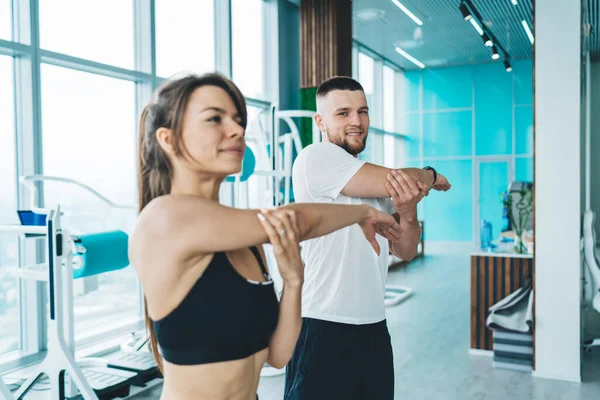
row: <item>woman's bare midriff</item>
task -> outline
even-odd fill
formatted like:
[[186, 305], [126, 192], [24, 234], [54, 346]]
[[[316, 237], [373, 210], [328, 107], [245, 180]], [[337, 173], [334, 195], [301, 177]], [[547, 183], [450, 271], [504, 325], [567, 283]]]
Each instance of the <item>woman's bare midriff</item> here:
[[245, 359], [208, 364], [185, 366], [171, 364], [163, 360], [163, 367], [165, 376], [161, 400], [186, 400], [190, 399], [215, 400], [256, 400], [257, 388], [261, 370], [268, 357], [268, 349], [265, 349]]

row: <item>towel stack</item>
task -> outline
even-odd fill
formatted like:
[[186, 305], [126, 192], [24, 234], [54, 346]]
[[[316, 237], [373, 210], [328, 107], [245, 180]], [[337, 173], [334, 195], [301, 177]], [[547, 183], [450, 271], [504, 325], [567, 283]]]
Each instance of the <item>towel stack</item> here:
[[533, 368], [533, 337], [532, 333], [522, 333], [512, 332], [496, 329], [493, 332], [493, 367], [520, 371], [531, 372]]
[[493, 333], [493, 367], [531, 372], [533, 368], [533, 299], [532, 280], [529, 276], [522, 287], [489, 308], [489, 314], [486, 322], [487, 326]]

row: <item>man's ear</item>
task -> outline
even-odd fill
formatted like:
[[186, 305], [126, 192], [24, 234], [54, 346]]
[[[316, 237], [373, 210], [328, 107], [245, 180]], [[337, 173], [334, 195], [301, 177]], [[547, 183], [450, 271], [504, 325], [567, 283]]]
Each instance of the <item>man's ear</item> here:
[[173, 145], [173, 132], [169, 129], [162, 127], [156, 131], [156, 138], [159, 145], [167, 154], [174, 155], [175, 151]]
[[314, 120], [317, 126], [321, 132], [325, 132], [325, 125], [324, 127], [322, 116], [318, 113], [314, 115]]

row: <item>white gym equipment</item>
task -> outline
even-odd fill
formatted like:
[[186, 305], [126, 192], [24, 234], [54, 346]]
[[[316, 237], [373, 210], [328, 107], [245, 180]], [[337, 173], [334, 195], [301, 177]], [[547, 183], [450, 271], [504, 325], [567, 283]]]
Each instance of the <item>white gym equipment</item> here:
[[[583, 218], [583, 231], [582, 246], [584, 266], [582, 273], [582, 308], [584, 312], [590, 306], [600, 314], [600, 263], [596, 251], [595, 213], [591, 208], [591, 123], [591, 89], [590, 56], [587, 52], [586, 73], [586, 105], [585, 160], [585, 202], [586, 208]], [[600, 346], [600, 338], [590, 339], [583, 339], [583, 348], [589, 351], [593, 347]], [[585, 323], [581, 332], [585, 332]], [[585, 322], [585, 313], [583, 320]]]
[[396, 305], [400, 303], [409, 297], [413, 294], [413, 290], [410, 288], [402, 286], [392, 285], [386, 284], [384, 303], [386, 307], [390, 307]]
[[[136, 209], [136, 207], [115, 204], [87, 185], [70, 179], [37, 175], [21, 177], [20, 181], [29, 189], [31, 202], [29, 209], [38, 215], [45, 216], [45, 225], [0, 225], [0, 232], [19, 234], [19, 243], [30, 238], [44, 238], [46, 246], [46, 263], [32, 265], [23, 265], [21, 258], [18, 266], [9, 269], [18, 279], [48, 282], [49, 312], [47, 327], [47, 352], [43, 361], [33, 369], [33, 372], [14, 394], [15, 399], [22, 399], [42, 375], [47, 375], [50, 385], [50, 398], [54, 400], [77, 396], [78, 392], [85, 400], [98, 400], [97, 392], [115, 388], [128, 391], [130, 384], [138, 374], [125, 369], [108, 367], [109, 364], [123, 365], [124, 359], [120, 358], [110, 361], [106, 359], [91, 359], [75, 360], [75, 354], [73, 300], [73, 279], [74, 270], [82, 267], [74, 256], [80, 251], [77, 242], [78, 238], [62, 225], [61, 220], [67, 213], [62, 211], [60, 205], [48, 209], [37, 206], [37, 189], [33, 182], [42, 181], [54, 181], [72, 184], [81, 187], [113, 208]], [[144, 356], [146, 365], [153, 363], [151, 353]], [[6, 387], [0, 383], [0, 393], [5, 394]], [[137, 367], [145, 362], [137, 359]]]
[[[583, 294], [584, 310], [588, 307], [590, 302], [593, 309], [600, 313], [600, 264], [596, 252], [596, 238], [594, 226], [595, 220], [595, 212], [589, 209], [584, 212], [583, 227], [583, 258], [587, 273], [585, 269], [582, 275], [584, 295]], [[600, 346], [600, 338], [588, 340], [584, 340], [583, 346], [585, 349]]]
[[[230, 205], [236, 207], [271, 207], [289, 204], [291, 200], [291, 188], [292, 168], [294, 152], [299, 153], [302, 149], [300, 134], [294, 118], [311, 118], [313, 141], [320, 141], [320, 132], [313, 119], [315, 112], [304, 110], [280, 110], [276, 104], [271, 104], [270, 107], [253, 120], [249, 122], [246, 134], [246, 142], [256, 160], [255, 169], [248, 174], [243, 172], [234, 175], [227, 181], [232, 183], [231, 188]], [[259, 200], [259, 204], [249, 204], [249, 190], [251, 185], [253, 193], [266, 193], [265, 197]], [[258, 182], [248, 181], [251, 176], [267, 178]], [[290, 130], [281, 133], [281, 122], [285, 123]], [[283, 186], [283, 193], [280, 192]], [[265, 113], [267, 118], [263, 118]]]
[[[294, 118], [311, 118], [313, 142], [320, 142], [320, 132], [314, 121], [315, 112], [306, 110], [280, 110], [277, 104], [272, 104], [268, 113], [267, 129], [262, 130], [249, 128], [247, 138], [247, 142], [255, 144], [257, 161], [254, 175], [261, 177], [267, 177], [270, 195], [266, 207], [275, 207], [289, 204], [291, 200], [291, 188], [293, 157], [294, 151], [298, 154], [302, 149], [302, 145], [299, 130]], [[282, 283], [277, 268], [277, 264], [270, 250], [270, 246], [264, 246], [267, 260], [277, 293], [281, 293]], [[285, 368], [278, 369], [266, 364], [261, 372], [261, 377], [279, 376], [285, 373]], [[285, 123], [289, 131], [281, 133], [281, 122]], [[283, 180], [283, 194], [281, 192]]]

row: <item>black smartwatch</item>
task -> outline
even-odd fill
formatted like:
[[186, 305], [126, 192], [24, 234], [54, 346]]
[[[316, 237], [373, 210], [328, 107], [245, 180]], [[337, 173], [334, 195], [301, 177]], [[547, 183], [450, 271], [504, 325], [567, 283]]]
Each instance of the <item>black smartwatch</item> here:
[[437, 179], [437, 174], [436, 170], [432, 167], [431, 166], [427, 166], [422, 169], [427, 170], [431, 170], [433, 173], [434, 180], [433, 181], [432, 186], [436, 183]]

